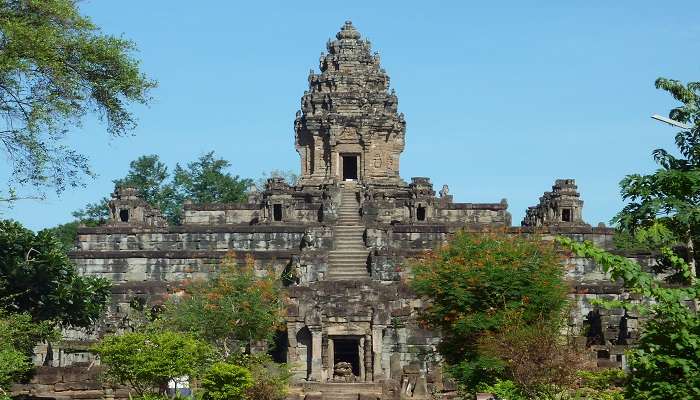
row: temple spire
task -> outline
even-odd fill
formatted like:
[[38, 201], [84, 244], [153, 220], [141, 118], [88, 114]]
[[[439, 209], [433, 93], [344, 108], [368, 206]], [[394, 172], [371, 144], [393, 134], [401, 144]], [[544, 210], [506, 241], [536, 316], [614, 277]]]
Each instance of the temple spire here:
[[311, 72], [308, 77], [309, 89], [302, 98], [300, 110], [295, 121], [296, 146], [301, 158], [301, 185], [315, 185], [350, 179], [370, 183], [399, 184], [399, 158], [404, 146], [405, 121], [402, 114], [398, 114], [398, 100], [393, 90], [389, 91], [389, 78], [380, 65], [379, 55], [372, 53], [370, 41], [362, 40], [360, 34], [351, 21], [346, 21], [336, 36], [336, 40], [329, 41], [326, 46], [327, 52], [322, 54], [319, 60], [319, 73]]

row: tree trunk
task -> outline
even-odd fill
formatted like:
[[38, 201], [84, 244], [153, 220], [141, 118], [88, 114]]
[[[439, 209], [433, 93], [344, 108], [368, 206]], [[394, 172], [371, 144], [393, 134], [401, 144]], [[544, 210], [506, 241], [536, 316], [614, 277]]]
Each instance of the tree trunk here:
[[[694, 247], [694, 243], [691, 229], [688, 229], [687, 249], [689, 261], [688, 263], [690, 275], [690, 285], [693, 286], [695, 285], [697, 281], [696, 264]], [[693, 309], [696, 313], [699, 309], [699, 305], [697, 296], [692, 299]]]

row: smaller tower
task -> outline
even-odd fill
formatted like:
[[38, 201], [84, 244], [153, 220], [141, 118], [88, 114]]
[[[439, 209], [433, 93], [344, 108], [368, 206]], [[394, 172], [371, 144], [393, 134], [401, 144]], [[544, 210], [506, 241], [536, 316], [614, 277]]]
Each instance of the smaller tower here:
[[167, 222], [159, 210], [152, 207], [144, 200], [140, 197], [137, 189], [132, 187], [116, 187], [111, 199], [108, 204], [110, 213], [110, 225], [143, 225], [159, 227], [167, 225]]
[[521, 225], [527, 227], [558, 226], [589, 226], [582, 218], [582, 214], [583, 202], [580, 198], [580, 194], [577, 190], [577, 186], [574, 179], [557, 179], [552, 187], [552, 192], [545, 192], [539, 200], [539, 204], [528, 208]]

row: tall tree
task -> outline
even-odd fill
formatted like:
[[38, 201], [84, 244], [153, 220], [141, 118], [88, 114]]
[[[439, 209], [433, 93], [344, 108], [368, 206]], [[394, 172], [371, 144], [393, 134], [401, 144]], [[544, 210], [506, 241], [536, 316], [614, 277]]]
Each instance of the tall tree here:
[[[457, 381], [473, 390], [478, 383], [491, 382], [496, 378], [508, 377], [514, 366], [502, 354], [495, 356], [492, 351], [485, 351], [480, 342], [492, 335], [503, 335], [509, 326], [542, 329], [557, 329], [567, 302], [566, 297], [568, 290], [564, 280], [564, 270], [559, 257], [552, 244], [536, 239], [501, 234], [481, 235], [458, 232], [446, 246], [421, 258], [412, 268], [414, 276], [412, 286], [417, 293], [428, 300], [423, 320], [431, 327], [441, 331], [442, 339], [439, 350], [445, 358], [449, 372]], [[555, 364], [541, 361], [537, 368], [543, 370]], [[523, 338], [524, 332], [519, 330], [519, 335]]]
[[226, 171], [231, 165], [229, 161], [216, 157], [212, 151], [200, 157], [197, 161], [189, 163], [186, 168], [176, 164], [173, 185], [177, 193], [181, 198], [190, 200], [195, 203], [208, 203], [215, 202], [226, 203], [244, 201], [246, 190], [253, 180], [241, 178], [237, 175], [233, 175]]
[[59, 192], [69, 186], [80, 185], [82, 177], [92, 175], [86, 156], [67, 146], [62, 140], [70, 128], [79, 124], [85, 115], [93, 111], [106, 123], [107, 131], [114, 136], [123, 135], [135, 126], [135, 120], [128, 107], [130, 103], [148, 103], [148, 92], [156, 85], [140, 71], [138, 62], [132, 55], [136, 46], [130, 41], [105, 34], [86, 17], [80, 14], [76, 0], [0, 0], [0, 121], [0, 142], [12, 169], [12, 185], [31, 185], [41, 192], [48, 186]]
[[110, 292], [110, 283], [102, 278], [80, 275], [66, 254], [63, 246], [50, 232], [44, 231], [35, 234], [14, 221], [0, 220], [0, 309], [14, 313], [29, 313], [35, 321], [49, 321], [59, 326], [89, 327], [100, 317], [105, 309]]
[[[656, 87], [669, 93], [682, 104], [669, 112], [670, 118], [688, 125], [690, 129], [684, 129], [676, 134], [675, 141], [680, 156], [675, 156], [665, 149], [657, 149], [653, 151], [653, 156], [660, 168], [650, 175], [634, 174], [626, 176], [620, 183], [622, 198], [629, 202], [613, 220], [622, 231], [661, 245], [660, 254], [669, 254], [669, 248], [676, 244], [682, 244], [685, 248], [690, 271], [688, 278], [691, 284], [697, 280], [695, 243], [700, 230], [700, 82], [692, 82], [685, 85], [678, 81], [662, 78], [658, 78], [655, 83]], [[673, 265], [665, 257], [661, 257], [664, 264]]]

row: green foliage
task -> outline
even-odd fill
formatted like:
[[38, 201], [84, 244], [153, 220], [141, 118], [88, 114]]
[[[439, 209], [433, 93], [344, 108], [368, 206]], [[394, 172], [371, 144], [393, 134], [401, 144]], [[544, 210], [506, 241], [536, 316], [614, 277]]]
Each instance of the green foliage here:
[[110, 218], [108, 205], [109, 199], [104, 196], [102, 199], [94, 203], [89, 203], [83, 208], [72, 213], [72, 216], [76, 219], [78, 223], [88, 226], [97, 226], [106, 222]]
[[624, 370], [608, 368], [610, 369], [604, 369], [589, 371], [579, 371], [578, 374], [582, 379], [582, 387], [598, 390], [607, 390], [611, 388], [624, 386], [628, 377]]
[[65, 252], [68, 252], [74, 249], [76, 245], [77, 233], [77, 229], [80, 222], [75, 221], [63, 224], [50, 228], [44, 230], [49, 233], [55, 237], [62, 245]]
[[0, 224], [0, 308], [10, 312], [28, 312], [35, 321], [48, 321], [65, 326], [82, 327], [89, 327], [100, 317], [105, 309], [110, 292], [110, 284], [106, 279], [87, 276], [80, 276], [66, 254], [63, 246], [49, 231], [43, 231], [36, 234], [14, 221], [2, 220]]
[[31, 359], [34, 347], [38, 342], [57, 338], [57, 332], [47, 321], [37, 323], [32, 322], [32, 317], [28, 314], [10, 314], [0, 311], [0, 398], [7, 392], [11, 384], [27, 378], [33, 367]]
[[[185, 168], [177, 164], [172, 176], [167, 167], [160, 159], [158, 155], [144, 155], [131, 162], [129, 171], [124, 178], [113, 180], [115, 186], [127, 186], [135, 188], [139, 194], [149, 205], [160, 210], [171, 224], [177, 224], [181, 221], [183, 205], [186, 200], [195, 203], [222, 203], [239, 202], [245, 200], [246, 190], [252, 181], [235, 176], [226, 171], [230, 166], [229, 162], [215, 156], [214, 152], [209, 152]], [[90, 226], [97, 226], [107, 221], [109, 217], [108, 206], [109, 199], [104, 198], [97, 202], [88, 204], [84, 208], [73, 213], [78, 222]], [[67, 231], [65, 241], [69, 240]], [[57, 229], [62, 229], [60, 225]]]
[[201, 385], [205, 392], [203, 398], [205, 400], [241, 400], [245, 398], [246, 390], [253, 385], [252, 376], [250, 372], [246, 368], [236, 365], [223, 362], [217, 362], [212, 365], [204, 374], [201, 380]]
[[148, 331], [144, 332], [135, 332], [105, 337], [93, 350], [100, 356], [100, 361], [108, 366], [105, 378], [113, 384], [128, 384], [140, 395], [157, 392], [164, 388], [169, 380], [184, 376], [195, 378], [199, 376], [211, 361], [213, 356], [213, 349], [206, 343], [186, 334], [167, 331]]
[[78, 185], [83, 174], [92, 175], [86, 157], [63, 144], [62, 140], [68, 128], [78, 124], [87, 113], [96, 112], [105, 122], [109, 133], [116, 136], [123, 135], [135, 126], [134, 119], [128, 107], [129, 103], [147, 103], [148, 92], [156, 85], [140, 72], [138, 63], [131, 55], [135, 49], [134, 44], [127, 40], [103, 34], [90, 20], [80, 14], [75, 0], [1, 0], [0, 5], [0, 31], [1, 35], [0, 70], [0, 112], [4, 126], [0, 128], [0, 141], [13, 170], [13, 181], [21, 185], [30, 184], [35, 187], [50, 186], [61, 192], [67, 185]]
[[424, 322], [429, 326], [442, 332], [444, 338], [439, 348], [450, 367], [450, 372], [459, 382], [473, 388], [478, 383], [491, 380], [504, 374], [507, 364], [499, 358], [479, 351], [479, 339], [489, 333], [501, 331], [510, 315], [517, 314], [521, 324], [530, 325], [560, 318], [566, 304], [567, 287], [564, 281], [564, 272], [559, 257], [552, 244], [536, 239], [495, 234], [481, 235], [458, 233], [448, 245], [424, 257], [413, 268], [414, 278], [411, 284], [418, 294], [430, 300], [424, 315]]
[[177, 163], [174, 173], [173, 185], [178, 196], [196, 203], [235, 203], [245, 200], [245, 193], [252, 180], [248, 179], [243, 179], [238, 176], [234, 176], [224, 171], [231, 166], [230, 162], [215, 157], [213, 151], [202, 156], [196, 161], [187, 164], [187, 168], [183, 168]]
[[530, 398], [523, 394], [514, 381], [497, 379], [493, 384], [480, 384], [477, 389], [478, 392], [489, 393], [501, 399], [516, 400], [527, 400]]
[[[628, 362], [631, 372], [625, 391], [625, 398], [632, 399], [658, 400], [665, 399], [692, 399], [700, 397], [700, 320], [695, 312], [689, 306], [688, 302], [698, 298], [700, 287], [697, 283], [688, 287], [668, 287], [657, 280], [637, 263], [624, 257], [608, 253], [589, 242], [579, 243], [567, 238], [558, 238], [559, 242], [573, 251], [577, 256], [591, 259], [615, 280], [621, 279], [629, 292], [638, 293], [653, 301], [644, 308], [649, 317], [644, 324], [638, 346], [628, 352]], [[676, 258], [679, 268], [686, 276], [690, 273], [688, 266], [683, 263], [681, 259]], [[625, 306], [632, 307], [628, 302]]]
[[183, 299], [175, 299], [166, 304], [160, 323], [177, 330], [191, 333], [213, 344], [227, 356], [238, 351], [253, 341], [266, 340], [271, 341], [277, 326], [281, 323], [282, 301], [280, 284], [273, 274], [269, 274], [265, 277], [256, 277], [254, 270], [253, 260], [249, 258], [243, 266], [237, 265], [233, 255], [223, 260], [219, 271], [211, 280], [194, 282], [186, 288], [188, 293]]
[[[660, 78], [656, 82], [656, 87], [668, 92], [682, 104], [670, 111], [670, 118], [689, 125], [689, 129], [678, 132], [674, 140], [681, 157], [674, 156], [667, 150], [659, 149], [653, 150], [653, 156], [660, 169], [649, 175], [634, 174], [626, 176], [620, 183], [622, 197], [629, 202], [612, 221], [623, 231], [629, 232], [638, 237], [641, 232], [647, 231], [646, 240], [653, 239], [652, 248], [657, 249], [670, 248], [678, 243], [684, 245], [692, 274], [685, 279], [696, 280], [694, 242], [700, 232], [700, 155], [700, 82], [692, 82], [685, 85], [678, 81]], [[662, 265], [666, 265], [670, 270], [674, 270], [674, 265], [669, 265], [662, 260]]]
[[274, 362], [269, 355], [261, 353], [251, 354], [237, 353], [229, 357], [229, 362], [243, 366], [251, 372], [253, 380], [253, 385], [246, 390], [246, 400], [282, 400], [286, 398], [288, 385], [292, 375], [289, 370], [287, 364], [279, 364]]

